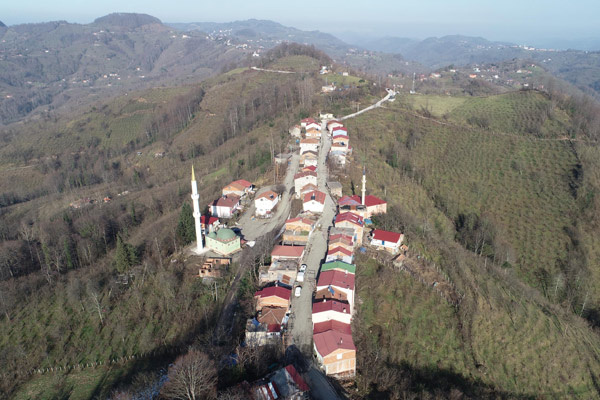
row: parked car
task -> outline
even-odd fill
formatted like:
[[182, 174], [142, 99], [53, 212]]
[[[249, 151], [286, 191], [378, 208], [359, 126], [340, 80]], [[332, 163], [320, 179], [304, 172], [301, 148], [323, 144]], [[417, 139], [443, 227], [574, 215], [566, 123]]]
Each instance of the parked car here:
[[302, 286], [297, 286], [295, 290], [295, 297], [300, 297], [302, 288]]
[[299, 272], [305, 272], [307, 268], [307, 265], [306, 264], [302, 264], [300, 267]]
[[304, 275], [305, 273], [303, 272], [299, 272], [297, 275], [296, 280], [299, 282], [303, 282], [304, 280]]

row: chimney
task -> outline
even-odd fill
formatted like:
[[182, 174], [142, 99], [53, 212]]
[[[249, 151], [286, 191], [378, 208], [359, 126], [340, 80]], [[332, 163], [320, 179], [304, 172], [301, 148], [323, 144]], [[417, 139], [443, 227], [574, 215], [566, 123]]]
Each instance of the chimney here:
[[347, 308], [343, 307], [343, 312], [346, 313], [346, 309]]

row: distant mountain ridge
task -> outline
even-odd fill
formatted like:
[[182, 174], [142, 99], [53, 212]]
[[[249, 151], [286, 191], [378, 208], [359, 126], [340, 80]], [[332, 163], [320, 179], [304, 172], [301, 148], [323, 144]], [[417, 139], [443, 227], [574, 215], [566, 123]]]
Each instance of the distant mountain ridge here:
[[133, 29], [138, 28], [144, 25], [153, 24], [163, 24], [158, 18], [146, 14], [128, 13], [112, 13], [105, 16], [95, 19], [93, 23], [96, 25], [109, 26], [116, 26], [124, 28]]
[[206, 39], [205, 35], [198, 32], [178, 34], [158, 19], [147, 14], [115, 13], [98, 18], [92, 24], [74, 24], [63, 21], [15, 25], [0, 29], [0, 125], [18, 121], [35, 111], [57, 110], [70, 104], [74, 107], [80, 106], [83, 102], [115, 94], [172, 82], [198, 81], [247, 56], [247, 51], [230, 47], [213, 40]]
[[6, 26], [1, 20], [0, 23], [0, 28], [6, 27]]

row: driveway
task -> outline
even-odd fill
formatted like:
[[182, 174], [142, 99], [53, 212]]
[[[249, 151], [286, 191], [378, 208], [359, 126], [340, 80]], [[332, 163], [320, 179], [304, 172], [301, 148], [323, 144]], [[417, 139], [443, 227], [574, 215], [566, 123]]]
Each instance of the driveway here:
[[[291, 206], [291, 201], [290, 190], [294, 185], [294, 176], [298, 170], [299, 158], [299, 154], [293, 154], [292, 158], [288, 167], [283, 183], [286, 188], [276, 208], [275, 214], [270, 218], [262, 219], [254, 218], [254, 202], [249, 206], [240, 219], [238, 226], [246, 240], [255, 240], [279, 226], [282, 226], [288, 218]], [[269, 189], [274, 188], [262, 188], [260, 192]]]

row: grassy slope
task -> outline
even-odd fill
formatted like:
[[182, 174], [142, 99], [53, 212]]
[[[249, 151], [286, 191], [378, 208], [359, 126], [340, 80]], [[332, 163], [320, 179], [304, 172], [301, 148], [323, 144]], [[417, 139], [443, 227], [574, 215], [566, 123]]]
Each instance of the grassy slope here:
[[[387, 107], [395, 110], [377, 110], [346, 122], [352, 134], [357, 160], [366, 157], [369, 161], [369, 192], [383, 196], [416, 218], [408, 239], [412, 249], [424, 255], [447, 271], [458, 288], [466, 294], [459, 312], [455, 314], [437, 298], [432, 304], [426, 288], [415, 283], [407, 284], [404, 276], [397, 276], [397, 282], [374, 281], [369, 278], [370, 265], [361, 265], [357, 285], [361, 297], [375, 296], [383, 306], [370, 309], [370, 299], [358, 311], [368, 325], [379, 324], [383, 327], [393, 361], [401, 360], [434, 368], [436, 364], [430, 353], [430, 343], [440, 340], [433, 352], [445, 354], [455, 370], [510, 393], [532, 395], [545, 392], [550, 396], [578, 395], [582, 398], [593, 397], [596, 393], [592, 377], [599, 373], [600, 339], [582, 320], [552, 305], [535, 291], [521, 284], [517, 276], [533, 283], [532, 270], [541, 266], [555, 272], [555, 259], [564, 256], [564, 246], [567, 239], [562, 227], [572, 223], [569, 212], [576, 204], [569, 191], [569, 172], [577, 160], [566, 143], [535, 140], [523, 136], [495, 134], [469, 127], [455, 128], [412, 116], [412, 111], [403, 111], [402, 101]], [[502, 271], [467, 252], [454, 242], [453, 219], [456, 213], [471, 210], [487, 213], [501, 231], [501, 235], [514, 247], [517, 271]], [[396, 148], [400, 164], [421, 172], [417, 177], [385, 163], [386, 149]], [[411, 150], [406, 150], [407, 133], [411, 130], [420, 132], [420, 138]], [[400, 301], [387, 294], [391, 284], [408, 292], [409, 299], [398, 293]], [[443, 215], [432, 199], [436, 195], [448, 204], [448, 215]], [[436, 317], [424, 315], [420, 303], [429, 303]], [[462, 104], [466, 108], [471, 101], [492, 103], [498, 99], [469, 99]], [[357, 183], [360, 166], [356, 165], [350, 174]], [[437, 329], [440, 324], [450, 331], [441, 335]], [[461, 337], [462, 346], [457, 345], [456, 337]], [[413, 333], [419, 326], [421, 335]], [[405, 303], [417, 305], [406, 308]]]

